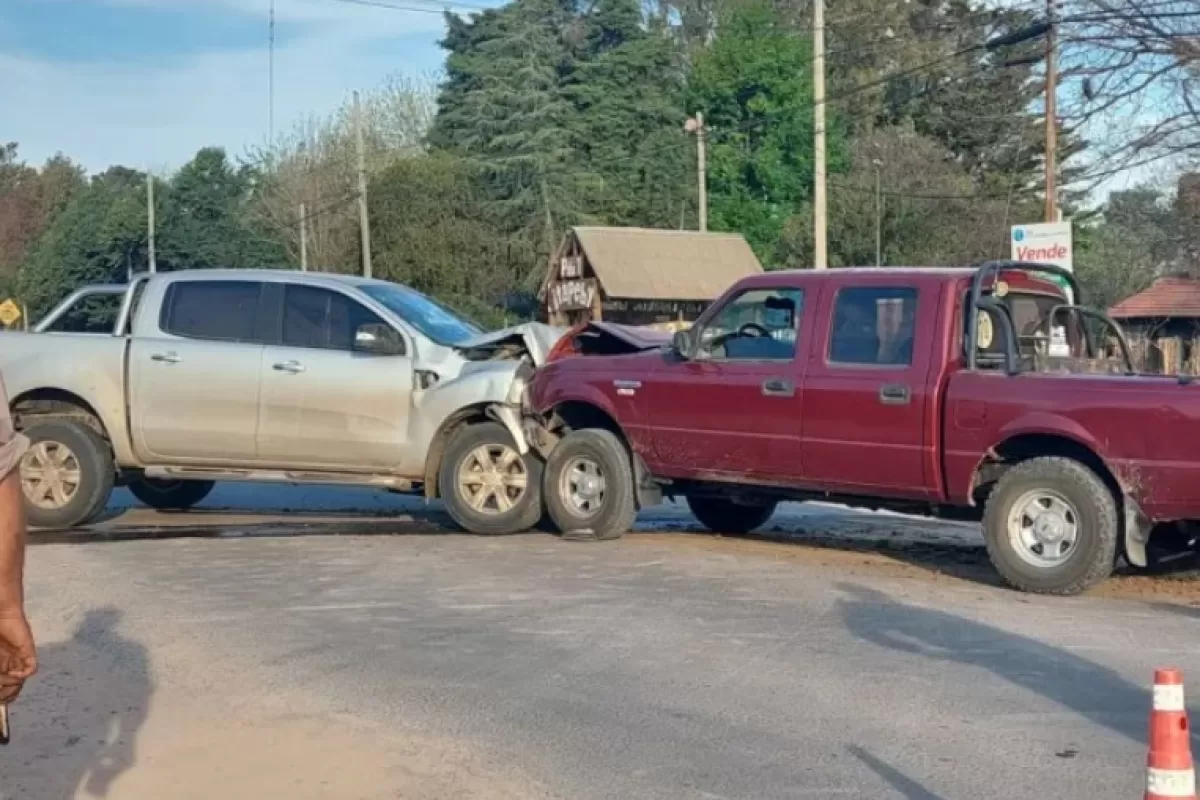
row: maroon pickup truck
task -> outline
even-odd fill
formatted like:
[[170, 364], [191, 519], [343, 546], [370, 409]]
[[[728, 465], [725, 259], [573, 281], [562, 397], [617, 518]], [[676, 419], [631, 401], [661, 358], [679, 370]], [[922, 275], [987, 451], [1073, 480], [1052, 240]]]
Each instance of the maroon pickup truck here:
[[1068, 302], [1081, 294], [1070, 274], [1050, 265], [996, 261], [975, 269], [849, 269], [763, 273], [743, 280], [715, 302], [690, 330], [671, 337], [598, 323], [581, 326], [565, 336], [526, 390], [526, 436], [546, 460], [543, 486], [549, 516], [563, 534], [596, 539], [616, 538], [630, 528], [638, 509], [667, 497], [684, 497], [700, 522], [716, 532], [741, 533], [765, 524], [781, 500], [831, 500], [855, 506], [959, 518], [981, 518], [990, 559], [1007, 583], [1023, 590], [1065, 594], [1080, 592], [1111, 575], [1117, 556], [1145, 568], [1148, 541], [1188, 527], [1174, 523], [1200, 519], [1200, 390], [1188, 380], [1134, 374], [1125, 337], [1107, 316]]

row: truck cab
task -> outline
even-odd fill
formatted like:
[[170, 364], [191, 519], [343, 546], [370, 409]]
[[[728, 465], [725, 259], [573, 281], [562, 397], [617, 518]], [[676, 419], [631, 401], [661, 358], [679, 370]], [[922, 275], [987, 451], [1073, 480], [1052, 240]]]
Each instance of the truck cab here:
[[958, 517], [982, 517], [990, 556], [1005, 579], [1024, 590], [1069, 593], [1080, 591], [1109, 575], [1118, 554], [1144, 566], [1146, 540], [1155, 522], [1200, 518], [1199, 394], [1178, 380], [1135, 375], [1123, 334], [1105, 315], [1076, 305], [1081, 291], [1069, 274], [1048, 265], [1002, 262], [975, 269], [902, 268], [772, 272], [742, 280], [714, 303], [689, 330], [652, 344], [611, 327], [582, 326], [564, 339], [528, 388], [528, 435], [546, 458], [546, 503], [561, 529], [607, 538], [627, 530], [638, 507], [668, 496], [685, 498], [703, 524], [721, 532], [744, 532], [765, 523], [780, 500], [832, 499], [852, 505]]

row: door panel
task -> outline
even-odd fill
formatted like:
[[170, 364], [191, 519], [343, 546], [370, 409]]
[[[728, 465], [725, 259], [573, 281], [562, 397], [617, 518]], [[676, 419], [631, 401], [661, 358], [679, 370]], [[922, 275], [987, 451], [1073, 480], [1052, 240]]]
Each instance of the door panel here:
[[822, 329], [804, 385], [803, 455], [807, 481], [817, 486], [856, 492], [925, 496], [928, 484], [924, 453], [928, 441], [926, 428], [927, 378], [931, 357], [936, 298], [932, 291], [891, 283], [863, 287], [859, 278], [853, 287], [828, 286], [821, 299]]
[[254, 459], [263, 346], [256, 341], [261, 284], [250, 281], [179, 281], [167, 289], [157, 333], [133, 338], [130, 351], [130, 403], [132, 428], [136, 450], [151, 463], [222, 464], [245, 463]]
[[656, 470], [668, 476], [713, 479], [765, 478], [771, 480], [789, 479], [802, 474], [799, 442], [804, 360], [794, 356], [805, 340], [802, 290], [782, 287], [750, 290], [734, 297], [695, 326], [695, 335], [702, 344], [695, 360], [683, 360], [665, 353], [644, 392], [647, 412], [652, 424]]
[[262, 387], [258, 427], [258, 451], [261, 461], [282, 467], [362, 470], [395, 468], [403, 461], [408, 442], [408, 426], [414, 376], [411, 355], [384, 356], [353, 352], [354, 331], [362, 324], [385, 324], [382, 320], [348, 296], [323, 288], [289, 285], [285, 288], [282, 321], [282, 345], [266, 345], [261, 354]]

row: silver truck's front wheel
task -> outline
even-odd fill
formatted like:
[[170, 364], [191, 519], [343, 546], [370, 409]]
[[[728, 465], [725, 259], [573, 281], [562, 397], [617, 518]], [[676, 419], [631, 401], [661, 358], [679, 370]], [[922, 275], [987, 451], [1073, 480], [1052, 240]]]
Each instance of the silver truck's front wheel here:
[[52, 420], [40, 422], [35, 420], [23, 431], [32, 444], [18, 466], [28, 522], [35, 527], [63, 529], [89, 523], [102, 513], [107, 503], [115, 481], [115, 467], [110, 447], [94, 430], [83, 423]]
[[471, 424], [456, 432], [448, 444], [439, 474], [439, 492], [451, 517], [467, 531], [478, 534], [499, 535], [527, 531], [536, 526], [542, 515], [542, 463], [535, 454], [520, 455], [508, 429], [496, 422]]

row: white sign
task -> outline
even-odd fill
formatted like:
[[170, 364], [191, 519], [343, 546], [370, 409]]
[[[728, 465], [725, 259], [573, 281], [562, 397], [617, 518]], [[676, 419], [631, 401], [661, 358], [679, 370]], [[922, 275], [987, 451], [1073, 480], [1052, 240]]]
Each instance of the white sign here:
[[[1012, 226], [1011, 234], [1011, 256], [1013, 260], [1054, 264], [1073, 273], [1073, 239], [1071, 221]], [[1069, 357], [1070, 352], [1065, 329], [1060, 326], [1053, 326], [1049, 346], [1049, 354], [1054, 357]], [[1068, 302], [1074, 302], [1069, 284], [1057, 275], [1049, 278], [1061, 287]]]
[[1015, 260], [1053, 264], [1073, 272], [1073, 242], [1071, 221], [1054, 223], [1043, 223], [1013, 226], [1011, 230], [1011, 258]]
[[595, 294], [595, 286], [592, 282], [585, 280], [571, 280], [552, 285], [549, 294], [548, 303], [550, 311], [577, 310], [590, 309], [593, 305]]

